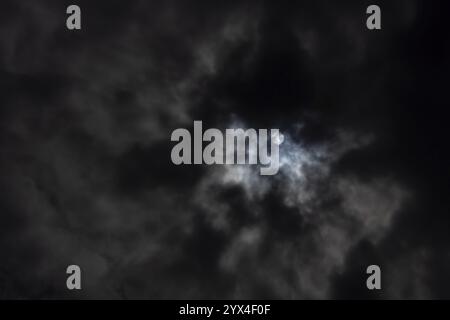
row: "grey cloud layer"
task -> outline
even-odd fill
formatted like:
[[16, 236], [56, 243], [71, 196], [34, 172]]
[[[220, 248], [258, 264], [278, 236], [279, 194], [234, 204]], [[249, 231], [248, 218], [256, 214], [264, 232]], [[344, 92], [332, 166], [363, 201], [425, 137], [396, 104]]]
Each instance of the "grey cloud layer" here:
[[[65, 7], [55, 1], [42, 3], [8, 2], [15, 17], [1, 21], [1, 79], [8, 91], [2, 101], [1, 146], [2, 200], [1, 277], [7, 284], [3, 297], [71, 297], [64, 287], [66, 265], [79, 263], [85, 276], [83, 296], [103, 298], [327, 298], [338, 295], [335, 280], [348, 269], [348, 263], [361, 243], [368, 242], [373, 248], [382, 248], [413, 193], [398, 177], [382, 173], [368, 177], [339, 167], [340, 163], [372, 147], [382, 135], [376, 125], [361, 129], [367, 118], [351, 117], [387, 100], [384, 96], [374, 102], [369, 101], [381, 86], [386, 69], [369, 78], [367, 70], [371, 60], [382, 65], [360, 25], [358, 9], [332, 4], [337, 15], [324, 17], [323, 11], [333, 12], [329, 3], [319, 2], [316, 6], [301, 4], [291, 10], [261, 5], [201, 4], [191, 7], [171, 1], [152, 4], [137, 0], [126, 4], [103, 2], [82, 5], [85, 29], [79, 34], [69, 35], [61, 27], [60, 8]], [[272, 128], [279, 125], [286, 138], [280, 150], [281, 170], [276, 177], [261, 177], [253, 166], [176, 167], [170, 163], [170, 133], [174, 128], [191, 126], [193, 120], [205, 120], [215, 127], [229, 127], [237, 119], [247, 126], [263, 125], [273, 120]], [[427, 248], [417, 254], [408, 252], [387, 263], [392, 286], [385, 297], [402, 297], [405, 284], [401, 270], [409, 274], [426, 274]], [[394, 35], [410, 27], [415, 18], [414, 2], [400, 2], [399, 7], [406, 8], [392, 27]], [[432, 296], [427, 281], [419, 278], [413, 290], [416, 296]], [[311, 98], [305, 88], [288, 87], [302, 81], [316, 95]], [[277, 76], [293, 80], [277, 86]], [[271, 105], [272, 98], [278, 97], [281, 105]], [[407, 265], [411, 258], [419, 262], [414, 266]], [[393, 35], [384, 39], [388, 44], [395, 40]], [[291, 58], [296, 62], [280, 70]], [[342, 69], [350, 74], [342, 81]], [[365, 83], [369, 90], [358, 92]], [[321, 18], [314, 22], [313, 13]]]

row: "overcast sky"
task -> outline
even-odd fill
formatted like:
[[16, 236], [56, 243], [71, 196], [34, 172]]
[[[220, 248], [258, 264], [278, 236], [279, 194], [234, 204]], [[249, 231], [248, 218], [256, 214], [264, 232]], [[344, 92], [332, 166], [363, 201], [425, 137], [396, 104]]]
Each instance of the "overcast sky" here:
[[[366, 29], [366, 9], [373, 1], [275, 1], [271, 4], [260, 1], [211, 1], [77, 0], [82, 12], [82, 31], [66, 30], [67, 1], [2, 0], [0, 14], [0, 298], [247, 298], [305, 299], [352, 298], [450, 298], [450, 240], [448, 110], [448, 2], [411, 0], [377, 1], [382, 11], [382, 30], [370, 31]], [[193, 120], [202, 120], [204, 128], [279, 128], [286, 138], [280, 149], [280, 172], [273, 176], [261, 176], [255, 166], [176, 166], [170, 161], [171, 132], [178, 127], [193, 131]], [[82, 292], [66, 290], [66, 267], [72, 263], [82, 267]], [[367, 291], [366, 268], [373, 263], [382, 269], [382, 291]]]

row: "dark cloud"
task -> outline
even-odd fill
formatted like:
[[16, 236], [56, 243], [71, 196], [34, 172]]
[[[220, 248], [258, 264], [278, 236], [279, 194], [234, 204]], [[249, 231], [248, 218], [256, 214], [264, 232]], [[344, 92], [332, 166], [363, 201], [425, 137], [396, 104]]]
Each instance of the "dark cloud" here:
[[[0, 194], [0, 296], [6, 298], [358, 298], [448, 298], [449, 237], [448, 162], [446, 79], [449, 63], [445, 1], [381, 1], [383, 30], [371, 33], [365, 27], [367, 1], [333, 2], [329, 1], [264, 3], [253, 1], [237, 4], [227, 1], [132, 1], [78, 1], [83, 13], [83, 30], [70, 33], [65, 27], [66, 1], [2, 1], [0, 13]], [[193, 120], [202, 120], [205, 127], [280, 128], [286, 138], [280, 149], [281, 168], [277, 176], [260, 176], [257, 168], [244, 166], [174, 166], [170, 160], [170, 133], [181, 126], [192, 130]], [[84, 290], [76, 294], [65, 289], [65, 267], [77, 263], [82, 269]], [[382, 266], [382, 292], [367, 292], [365, 268], [372, 263]]]

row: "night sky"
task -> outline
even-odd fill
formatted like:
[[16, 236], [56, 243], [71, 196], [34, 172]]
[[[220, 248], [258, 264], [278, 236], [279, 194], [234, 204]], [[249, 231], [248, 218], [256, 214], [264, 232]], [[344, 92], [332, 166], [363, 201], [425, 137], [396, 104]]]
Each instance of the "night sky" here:
[[[99, 0], [55, 1], [1, 0], [0, 7], [0, 299], [102, 298], [127, 299], [410, 299], [450, 298], [450, 176], [448, 78], [449, 64], [448, 1], [403, 0], [387, 1], [191, 1]], [[281, 168], [276, 176], [261, 176], [256, 166], [174, 165], [171, 161], [171, 133], [178, 128], [193, 130], [193, 120], [202, 120], [204, 128], [279, 128], [286, 139], [280, 148]], [[82, 7], [82, 30], [72, 32], [66, 28], [66, 7], [72, 3]], [[82, 291], [69, 291], [66, 287], [66, 268], [73, 263], [82, 268]], [[366, 29], [366, 8], [372, 3], [381, 6], [382, 30]], [[366, 287], [366, 266], [380, 265], [383, 289], [370, 291]]]

